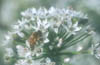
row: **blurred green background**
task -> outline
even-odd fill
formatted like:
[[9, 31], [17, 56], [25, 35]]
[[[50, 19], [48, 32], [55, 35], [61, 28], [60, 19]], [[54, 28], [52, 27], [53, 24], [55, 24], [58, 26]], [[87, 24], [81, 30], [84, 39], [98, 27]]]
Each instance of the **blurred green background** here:
[[[89, 20], [89, 21], [91, 25], [94, 29], [96, 31], [96, 35], [98, 36], [95, 37], [97, 42], [98, 40], [99, 42], [99, 37], [100, 37], [99, 35], [100, 31], [99, 27], [100, 29], [100, 0], [0, 0], [0, 44], [3, 44], [2, 41], [4, 39], [5, 33], [6, 35], [8, 31], [11, 30], [11, 25], [17, 22], [17, 20], [21, 18], [20, 12], [26, 10], [28, 8], [34, 7], [36, 8], [43, 7], [50, 8], [52, 6], [59, 8], [68, 8], [66, 7], [70, 6], [77, 11], [81, 11], [86, 14], [88, 14]], [[74, 65], [99, 65], [100, 65], [100, 61], [99, 63], [98, 60], [95, 58], [91, 56], [87, 55], [83, 55], [79, 56], [75, 56], [77, 57], [71, 61], [75, 64]], [[2, 46], [0, 46], [0, 65], [4, 65], [3, 60], [2, 58], [3, 54]]]

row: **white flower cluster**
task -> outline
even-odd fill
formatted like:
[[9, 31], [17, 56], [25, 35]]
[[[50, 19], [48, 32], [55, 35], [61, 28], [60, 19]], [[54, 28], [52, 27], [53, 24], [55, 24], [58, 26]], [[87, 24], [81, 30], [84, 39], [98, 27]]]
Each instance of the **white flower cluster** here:
[[[4, 46], [7, 48], [11, 47], [9, 46], [13, 46], [15, 47], [11, 49], [15, 49], [15, 50], [7, 49], [4, 49], [7, 51], [4, 56], [5, 58], [8, 54], [9, 57], [13, 57], [15, 55], [13, 54], [15, 51], [16, 50], [16, 52], [18, 56], [17, 60], [16, 61], [15, 65], [55, 65], [56, 63], [51, 61], [50, 58], [47, 58], [45, 61], [45, 63], [40, 60], [37, 60], [39, 61], [33, 59], [33, 57], [38, 57], [46, 53], [42, 53], [44, 52], [43, 46], [48, 43], [52, 41], [49, 39], [50, 35], [48, 34], [52, 34], [52, 31], [57, 34], [63, 34], [63, 32], [66, 32], [65, 34], [66, 35], [66, 33], [70, 33], [70, 34], [74, 35], [78, 34], [76, 33], [82, 29], [82, 28], [79, 24], [79, 19], [82, 18], [87, 19], [87, 16], [86, 16], [80, 12], [77, 12], [73, 10], [67, 9], [59, 9], [52, 7], [48, 10], [44, 8], [41, 8], [37, 10], [38, 9], [32, 8], [28, 9], [25, 11], [21, 13], [22, 17], [22, 20], [19, 20], [16, 24], [11, 27], [13, 28], [12, 32], [8, 32], [10, 33], [6, 36], [6, 40], [4, 42]], [[42, 42], [38, 42], [36, 45], [34, 50], [32, 51], [30, 50], [30, 46], [28, 40], [28, 39], [32, 32], [37, 32], [38, 30], [42, 32], [42, 36], [43, 40]], [[58, 35], [56, 38], [56, 41], [58, 41], [57, 47], [60, 47], [62, 45], [63, 41], [63, 39], [64, 35], [63, 35], [61, 39]], [[52, 44], [51, 46], [49, 46], [50, 49], [54, 49], [53, 48]], [[74, 21], [72, 20], [75, 19]], [[64, 30], [61, 29], [63, 28]]]

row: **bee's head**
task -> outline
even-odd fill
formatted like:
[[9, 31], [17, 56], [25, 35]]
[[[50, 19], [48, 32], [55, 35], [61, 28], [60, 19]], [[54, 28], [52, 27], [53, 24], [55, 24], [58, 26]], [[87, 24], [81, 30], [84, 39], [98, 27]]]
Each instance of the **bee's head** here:
[[38, 29], [37, 34], [40, 36], [42, 36], [42, 32], [39, 30]]

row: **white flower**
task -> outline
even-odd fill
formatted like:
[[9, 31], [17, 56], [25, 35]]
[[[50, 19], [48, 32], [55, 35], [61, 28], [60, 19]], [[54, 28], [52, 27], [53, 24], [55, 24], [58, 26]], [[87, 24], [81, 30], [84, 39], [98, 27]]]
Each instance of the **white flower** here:
[[37, 19], [37, 24], [33, 26], [33, 29], [37, 30], [35, 31], [42, 30], [40, 31], [45, 32], [46, 30], [50, 25], [47, 21], [47, 19], [46, 19], [42, 21], [38, 18]]
[[44, 8], [40, 8], [37, 12], [37, 15], [41, 18], [46, 18], [47, 16], [45, 15], [49, 12]]
[[35, 11], [28, 9], [26, 11], [22, 12], [21, 13], [22, 16], [26, 17], [30, 17], [35, 13], [32, 13], [36, 11], [34, 10]]
[[78, 46], [77, 51], [80, 51], [84, 48], [82, 46]]
[[46, 60], [46, 64], [45, 62], [44, 65], [55, 65], [56, 63], [51, 61], [51, 59], [47, 57], [45, 60]]
[[[57, 53], [58, 55], [60, 51], [57, 50], [57, 52], [51, 52], [52, 51], [55, 49], [59, 49], [57, 48], [63, 46], [62, 44], [67, 42], [66, 39], [70, 40], [68, 38], [72, 35], [78, 34], [76, 33], [78, 32], [82, 29], [81, 25], [80, 27], [77, 19], [73, 24], [72, 18], [75, 17], [81, 18], [85, 18], [87, 17], [83, 15], [85, 14], [81, 14], [81, 12], [77, 12], [73, 10], [69, 9], [60, 9], [52, 7], [48, 10], [44, 8], [41, 8], [37, 10], [36, 8], [32, 8], [28, 9], [20, 14], [23, 16], [21, 20], [18, 20], [18, 24], [17, 22], [16, 24], [12, 26], [13, 30], [10, 34], [6, 35], [6, 43], [15, 43], [19, 42], [20, 43], [23, 41], [24, 43], [25, 41], [25, 45], [24, 46], [20, 44], [17, 44], [16, 45], [17, 53], [18, 57], [22, 59], [18, 59], [16, 63], [14, 64], [17, 65], [56, 65], [56, 62], [51, 61], [51, 58], [48, 58], [52, 56], [48, 56], [48, 51], [50, 51], [51, 55], [55, 55]], [[28, 41], [30, 35], [31, 37], [31, 33], [35, 33], [36, 31], [36, 34], [32, 36], [35, 37], [31, 40], [34, 42], [34, 50], [31, 50], [30, 47], [30, 43]], [[5, 56], [6, 58], [6, 56], [11, 57], [13, 56], [13, 51], [11, 49], [7, 49]], [[43, 60], [34, 60], [34, 58], [37, 58], [45, 55], [42, 54], [46, 54], [47, 57], [43, 58], [41, 59]], [[64, 62], [69, 62], [70, 60], [70, 58], [65, 58]], [[37, 33], [37, 31], [41, 31], [42, 35], [41, 33], [40, 37]], [[75, 49], [78, 51], [82, 50], [82, 47], [77, 48], [79, 49]], [[13, 39], [13, 35], [17, 35], [16, 34], [19, 36]], [[18, 38], [22, 40], [22, 41], [20, 41], [16, 39]], [[45, 47], [45, 45], [48, 45], [48, 47]], [[53, 41], [50, 40], [54, 39], [53, 40]], [[60, 35], [61, 33], [61, 37]], [[6, 45], [8, 44], [4, 44]], [[100, 56], [99, 54], [98, 56]], [[55, 36], [57, 37], [54, 37]], [[53, 37], [55, 38], [52, 38]], [[52, 45], [49, 45], [50, 44]], [[45, 62], [42, 62], [43, 61]]]
[[63, 39], [61, 39], [63, 38], [59, 39], [57, 46], [57, 47], [61, 47], [62, 43], [63, 43]]
[[32, 10], [32, 14], [36, 14], [37, 12], [35, 8], [30, 9]]
[[6, 52], [5, 56], [12, 57], [14, 56], [14, 53], [12, 48], [6, 48], [5, 50]]
[[40, 45], [39, 47], [35, 47], [34, 50], [33, 52], [32, 50], [32, 56], [34, 56], [38, 57], [42, 55], [43, 53], [43, 47], [42, 49]]
[[22, 21], [18, 20], [18, 23], [20, 27], [24, 26], [28, 21], [27, 19], [22, 18]]
[[6, 48], [5, 50], [4, 61], [6, 62], [10, 62], [10, 59], [14, 56], [14, 52], [12, 48]]
[[19, 60], [14, 64], [17, 65], [41, 65], [40, 61], [42, 60], [37, 60], [37, 61], [30, 59], [21, 59]]
[[[9, 46], [12, 42], [13, 39], [11, 31], [10, 33], [9, 31], [7, 35], [5, 35], [5, 38], [3, 42], [2, 46]], [[9, 45], [9, 43], [10, 43], [10, 44]]]
[[51, 7], [48, 12], [50, 12], [48, 13], [52, 16], [57, 15], [56, 9], [53, 7]]
[[19, 32], [16, 32], [18, 35], [19, 36], [22, 38], [24, 37], [24, 33], [17, 31]]
[[18, 45], [16, 46], [19, 57], [25, 57], [26, 58], [31, 56], [31, 51], [27, 48], [22, 47], [24, 46]]
[[68, 31], [75, 35], [76, 33], [77, 32], [81, 30], [83, 28], [79, 27], [79, 26], [78, 22], [77, 22], [73, 24], [70, 18], [69, 17], [68, 22], [65, 22], [69, 24], [66, 26], [64, 24], [64, 26], [66, 29]]
[[44, 41], [44, 43], [48, 43], [49, 41], [50, 40], [46, 38]]
[[70, 58], [65, 58], [64, 61], [66, 63], [70, 61]]
[[18, 30], [16, 31], [21, 31], [23, 29], [25, 24], [29, 22], [30, 21], [24, 18], [21, 19], [23, 20], [18, 20], [18, 24], [17, 22], [14, 26], [13, 24], [12, 27], [15, 31]]

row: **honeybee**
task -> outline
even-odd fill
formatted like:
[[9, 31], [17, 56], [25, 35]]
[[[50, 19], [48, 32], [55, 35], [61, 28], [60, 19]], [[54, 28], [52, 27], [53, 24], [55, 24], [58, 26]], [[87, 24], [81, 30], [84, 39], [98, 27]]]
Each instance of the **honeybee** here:
[[35, 49], [34, 48], [34, 46], [38, 40], [40, 40], [42, 36], [42, 32], [40, 30], [36, 32], [34, 32], [32, 33], [28, 40], [31, 50]]

